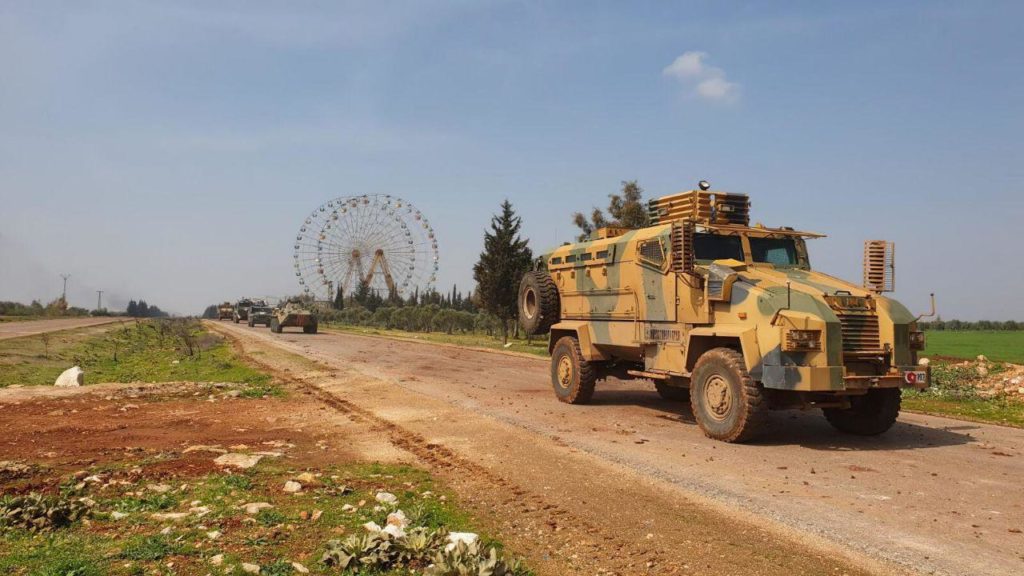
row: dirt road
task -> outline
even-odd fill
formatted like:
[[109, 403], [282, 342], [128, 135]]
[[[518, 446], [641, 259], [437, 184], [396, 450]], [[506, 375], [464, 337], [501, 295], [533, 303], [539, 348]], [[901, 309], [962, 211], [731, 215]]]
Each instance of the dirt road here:
[[124, 318], [106, 317], [85, 317], [81, 318], [62, 318], [39, 320], [8, 322], [0, 323], [0, 340], [35, 335], [42, 333], [73, 329], [104, 324], [117, 321], [125, 320]]
[[[569, 454], [578, 466], [594, 461], [634, 472], [682, 506], [695, 501], [769, 529], [781, 526], [813, 543], [837, 546], [857, 554], [923, 573], [950, 574], [1015, 574], [1024, 570], [1024, 495], [1019, 484], [1024, 475], [1024, 431], [1020, 430], [905, 413], [896, 427], [883, 437], [866, 439], [841, 435], [830, 428], [819, 413], [776, 413], [768, 436], [756, 445], [729, 445], [707, 440], [698, 430], [687, 407], [660, 400], [651, 386], [639, 382], [601, 384], [592, 406], [566, 406], [555, 401], [549, 388], [546, 360], [335, 333], [271, 335], [270, 331], [225, 325], [233, 333], [283, 347], [342, 370], [352, 370], [394, 384], [391, 388], [446, 402], [451, 407], [443, 418], [392, 393], [355, 394], [355, 388], [340, 386], [349, 399], [383, 419], [422, 428], [453, 451], [495, 470], [523, 465], [535, 451], [538, 455], [532, 467], [515, 470], [518, 475], [546, 480], [571, 470]], [[621, 529], [627, 482], [637, 482], [636, 477], [595, 466], [593, 480], [611, 490], [595, 507], [609, 509], [608, 524]], [[465, 436], [455, 432], [460, 420], [479, 419], [479, 414], [517, 429], [495, 447], [491, 431]], [[565, 470], [547, 469], [540, 451], [559, 446], [565, 454]], [[659, 539], [655, 527], [667, 517], [648, 519], [646, 528]]]

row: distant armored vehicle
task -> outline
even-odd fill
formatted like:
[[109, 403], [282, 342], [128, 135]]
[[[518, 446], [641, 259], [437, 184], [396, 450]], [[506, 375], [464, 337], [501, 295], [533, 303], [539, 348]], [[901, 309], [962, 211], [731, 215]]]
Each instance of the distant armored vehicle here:
[[235, 323], [248, 320], [249, 310], [253, 304], [253, 301], [247, 298], [243, 298], [238, 301], [234, 307], [233, 318]]
[[258, 324], [267, 326], [271, 326], [271, 321], [274, 315], [271, 307], [264, 305], [259, 305], [255, 304], [250, 307], [248, 317], [248, 324], [251, 328]]
[[218, 306], [218, 320], [232, 319], [234, 314], [234, 308], [230, 302], [225, 302]]
[[749, 224], [749, 201], [747, 195], [711, 192], [702, 181], [702, 188], [650, 201], [651, 226], [641, 229], [601, 228], [588, 241], [565, 245], [539, 258], [534, 269], [523, 277], [519, 294], [520, 323], [531, 334], [550, 333], [551, 379], [557, 399], [571, 404], [589, 403], [597, 382], [607, 377], [652, 379], [663, 398], [690, 402], [696, 421], [708, 437], [728, 442], [745, 441], [759, 434], [768, 409], [821, 408], [828, 421], [840, 431], [864, 435], [880, 434], [890, 428], [900, 411], [901, 387], [926, 388], [930, 377], [929, 369], [917, 365], [917, 353], [924, 348], [924, 335], [916, 326], [917, 319], [901, 304], [881, 294], [893, 290], [893, 244], [876, 240], [865, 243], [865, 284], [861, 287], [811, 269], [805, 240], [821, 234]]
[[272, 332], [281, 333], [285, 327], [302, 327], [304, 333], [311, 334], [316, 334], [318, 330], [318, 319], [315, 313], [300, 302], [294, 300], [290, 300], [274, 310], [270, 323], [270, 328]]

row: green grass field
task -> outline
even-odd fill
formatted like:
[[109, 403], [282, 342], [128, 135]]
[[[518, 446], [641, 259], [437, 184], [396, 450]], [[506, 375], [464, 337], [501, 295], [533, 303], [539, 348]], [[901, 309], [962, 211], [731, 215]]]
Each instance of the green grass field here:
[[1018, 363], [1024, 363], [1024, 331], [927, 331], [926, 336], [926, 349], [922, 355], [923, 357], [938, 356], [967, 359], [973, 359], [980, 354], [985, 355], [989, 360]]
[[12, 385], [51, 385], [62, 371], [77, 364], [85, 371], [86, 383], [115, 382], [158, 382], [181, 381], [246, 383], [251, 389], [245, 390], [246, 396], [277, 392], [269, 376], [258, 371], [239, 359], [230, 345], [218, 336], [207, 332], [198, 322], [181, 320], [156, 320], [143, 322], [127, 321], [121, 324], [86, 328], [11, 339], [0, 341], [0, 388]]

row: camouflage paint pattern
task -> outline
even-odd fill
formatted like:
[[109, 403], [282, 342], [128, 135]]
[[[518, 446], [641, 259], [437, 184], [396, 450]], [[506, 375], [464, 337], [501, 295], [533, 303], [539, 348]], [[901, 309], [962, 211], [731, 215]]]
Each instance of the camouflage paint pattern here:
[[[803, 391], [835, 391], [905, 385], [903, 372], [916, 369], [916, 353], [910, 349], [910, 332], [916, 329], [914, 316], [898, 302], [843, 280], [810, 269], [804, 238], [821, 236], [785, 229], [697, 223], [699, 232], [741, 237], [745, 260], [697, 261], [692, 272], [674, 272], [672, 240], [672, 222], [641, 229], [598, 231], [593, 240], [565, 245], [543, 255], [537, 265], [550, 274], [560, 292], [561, 320], [551, 328], [551, 346], [563, 335], [578, 335], [585, 358], [594, 361], [622, 361], [634, 363], [645, 371], [686, 378], [702, 352], [721, 345], [740, 349], [750, 373], [768, 388]], [[752, 237], [794, 237], [801, 263], [787, 266], [753, 262], [748, 239]], [[785, 338], [790, 330], [820, 330], [820, 351], [792, 351]], [[721, 294], [709, 292], [711, 269], [724, 280]]]

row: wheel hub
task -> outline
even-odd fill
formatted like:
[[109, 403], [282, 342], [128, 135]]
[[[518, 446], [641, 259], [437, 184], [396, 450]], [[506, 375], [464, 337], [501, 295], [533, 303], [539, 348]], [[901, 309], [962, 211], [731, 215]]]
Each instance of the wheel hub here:
[[563, 356], [559, 361], [557, 367], [557, 380], [560, 387], [567, 389], [571, 387], [573, 378], [573, 364], [571, 358], [567, 356]]
[[731, 389], [727, 381], [721, 375], [713, 375], [707, 379], [704, 387], [705, 403], [709, 409], [710, 415], [717, 420], [724, 420], [731, 408], [732, 400], [732, 396]]
[[533, 289], [527, 289], [525, 293], [524, 304], [524, 311], [527, 317], [532, 319], [536, 316], [537, 308], [537, 296]]

